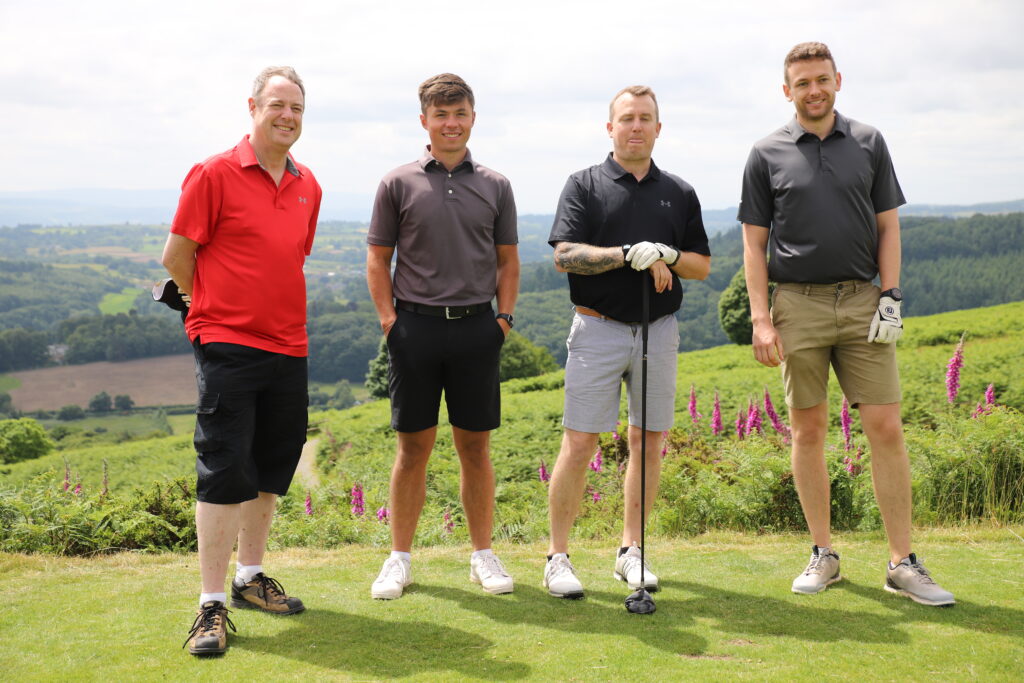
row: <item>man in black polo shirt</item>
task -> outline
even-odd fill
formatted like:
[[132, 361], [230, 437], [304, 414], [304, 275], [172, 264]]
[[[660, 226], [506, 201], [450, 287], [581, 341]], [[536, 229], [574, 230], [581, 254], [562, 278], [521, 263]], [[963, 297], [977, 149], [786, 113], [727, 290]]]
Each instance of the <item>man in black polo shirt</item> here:
[[[489, 435], [500, 423], [499, 360], [502, 344], [512, 325], [519, 280], [515, 202], [507, 178], [473, 161], [466, 147], [475, 118], [473, 93], [467, 84], [455, 74], [439, 74], [420, 85], [421, 122], [431, 141], [421, 159], [388, 172], [378, 188], [368, 235], [367, 278], [388, 348], [392, 426], [398, 433], [398, 448], [390, 486], [392, 551], [371, 589], [374, 599], [397, 599], [412, 581], [410, 548], [426, 494], [426, 467], [436, 438], [440, 400], [444, 393], [462, 477], [461, 495], [474, 551], [470, 563], [470, 579], [494, 595], [513, 591], [513, 581], [491, 549], [495, 483], [489, 452]], [[397, 261], [392, 281], [390, 264], [397, 247]], [[492, 310], [492, 297], [497, 300], [498, 314]]]
[[[543, 584], [553, 597], [582, 598], [584, 590], [568, 558], [568, 539], [586, 483], [586, 467], [596, 451], [599, 433], [613, 430], [618, 416], [622, 380], [626, 382], [629, 400], [629, 460], [625, 480], [624, 530], [613, 574], [634, 589], [640, 588], [640, 419], [641, 317], [642, 287], [651, 289], [647, 426], [647, 513], [651, 510], [660, 477], [662, 435], [673, 423], [676, 369], [679, 335], [675, 313], [682, 303], [682, 288], [678, 278], [704, 279], [710, 270], [710, 255], [697, 195], [688, 183], [657, 168], [650, 155], [661, 128], [654, 91], [645, 86], [631, 86], [617, 93], [610, 104], [607, 128], [614, 149], [603, 163], [575, 173], [565, 183], [549, 238], [558, 271], [569, 273], [570, 295], [576, 310], [569, 336], [565, 381], [564, 435], [549, 488], [551, 537]], [[644, 584], [650, 592], [658, 589], [658, 578], [646, 568]]]
[[[824, 443], [828, 428], [827, 384], [830, 362], [850, 405], [859, 408], [864, 431], [871, 445], [871, 468], [876, 497], [888, 537], [890, 556], [885, 589], [928, 605], [953, 605], [954, 596], [937, 585], [911, 551], [911, 493], [909, 459], [904, 445], [895, 344], [902, 332], [898, 206], [905, 203], [884, 139], [876, 129], [844, 117], [833, 109], [842, 80], [828, 47], [813, 41], [795, 46], [785, 58], [783, 92], [796, 108], [795, 119], [754, 145], [745, 168], [738, 219], [743, 223], [745, 272], [753, 325], [753, 354], [762, 365], [782, 367], [793, 432], [792, 461], [794, 480], [814, 545], [807, 568], [792, 583], [794, 593], [815, 594], [840, 579], [839, 557], [830, 546], [830, 482], [824, 458]], [[768, 279], [778, 283], [769, 308]], [[881, 288], [870, 282], [878, 275]]]

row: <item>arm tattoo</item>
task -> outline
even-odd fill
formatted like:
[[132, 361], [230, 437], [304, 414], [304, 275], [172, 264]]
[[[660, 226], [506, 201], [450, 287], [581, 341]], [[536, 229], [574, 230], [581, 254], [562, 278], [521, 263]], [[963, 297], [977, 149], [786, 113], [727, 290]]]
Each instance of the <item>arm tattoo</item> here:
[[559, 267], [568, 272], [583, 275], [598, 274], [622, 267], [625, 262], [621, 249], [617, 247], [598, 247], [581, 243], [561, 242], [556, 247], [554, 257]]

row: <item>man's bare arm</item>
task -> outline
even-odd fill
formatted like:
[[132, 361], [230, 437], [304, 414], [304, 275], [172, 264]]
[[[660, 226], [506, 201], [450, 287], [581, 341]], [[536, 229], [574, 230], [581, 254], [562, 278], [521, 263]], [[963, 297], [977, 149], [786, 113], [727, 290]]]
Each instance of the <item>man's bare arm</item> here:
[[621, 247], [599, 247], [582, 243], [560, 242], [555, 247], [554, 256], [555, 266], [558, 271], [584, 275], [599, 274], [622, 267], [626, 264], [625, 256]]
[[166, 270], [180, 290], [190, 297], [193, 293], [193, 283], [195, 272], [195, 254], [200, 245], [196, 242], [177, 234], [170, 233], [164, 248], [161, 261]]
[[710, 272], [711, 257], [707, 255], [701, 254], [694, 252], [680, 251], [678, 261], [670, 268], [673, 273], [683, 279], [702, 280], [706, 279]]
[[394, 306], [393, 288], [390, 266], [395, 247], [390, 247], [370, 244], [368, 248], [367, 257], [367, 278], [368, 288], [373, 302], [378, 313], [381, 328], [386, 337], [398, 316]]
[[[510, 245], [500, 244], [496, 245], [497, 265], [496, 300], [499, 312], [513, 314], [518, 294], [520, 281], [520, 262], [517, 244]], [[505, 319], [498, 319], [498, 323], [507, 335], [511, 329]]]
[[878, 247], [878, 257], [880, 284], [883, 291], [900, 286], [901, 254], [901, 242], [898, 209], [892, 209], [875, 215], [879, 238]]
[[771, 320], [768, 296], [769, 287], [766, 254], [769, 231], [766, 227], [743, 223], [743, 231], [745, 279], [748, 294], [753, 332], [752, 337], [752, 349], [754, 357], [761, 363], [770, 367], [778, 366], [784, 359], [784, 349], [780, 338]]

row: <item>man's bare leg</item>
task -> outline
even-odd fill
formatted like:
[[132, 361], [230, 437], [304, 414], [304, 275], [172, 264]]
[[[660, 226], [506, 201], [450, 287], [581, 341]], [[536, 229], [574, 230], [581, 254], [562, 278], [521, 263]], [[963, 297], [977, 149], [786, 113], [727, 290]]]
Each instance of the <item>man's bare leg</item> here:
[[225, 593], [225, 580], [232, 551], [238, 534], [240, 522], [240, 504], [223, 505], [201, 502], [196, 503], [196, 520], [200, 569], [203, 593]]
[[[621, 547], [627, 547], [635, 543], [639, 544], [641, 538], [640, 505], [641, 464], [638, 455], [641, 451], [641, 439], [642, 429], [630, 424], [628, 434], [630, 455], [626, 470], [624, 482], [624, 523]], [[663, 437], [661, 432], [647, 431], [646, 446], [646, 486], [645, 517], [649, 519], [658, 491], [662, 461], [661, 452]]]
[[811, 408], [790, 410], [793, 438], [791, 453], [791, 462], [796, 488], [813, 543], [820, 547], [831, 547], [830, 522], [830, 482], [824, 458], [824, 446], [827, 430], [828, 403], [823, 402]]
[[390, 484], [390, 521], [392, 536], [392, 550], [410, 552], [416, 528], [426, 498], [426, 468], [436, 437], [437, 428], [435, 426], [418, 432], [398, 432], [398, 442], [396, 459], [392, 472]]
[[597, 433], [581, 432], [565, 428], [560, 451], [554, 466], [549, 484], [549, 510], [550, 528], [549, 555], [568, 552], [569, 535], [578, 512], [586, 483], [586, 467], [596, 451], [599, 437]]
[[489, 549], [492, 543], [495, 485], [495, 477], [489, 450], [490, 431], [470, 431], [452, 426], [453, 442], [460, 460], [461, 471], [460, 478], [460, 493], [474, 550]]
[[876, 498], [888, 538], [891, 561], [896, 564], [911, 553], [911, 524], [912, 510], [910, 464], [905, 445], [899, 403], [879, 405], [869, 405], [863, 404], [859, 406], [862, 425], [871, 447], [871, 470]]

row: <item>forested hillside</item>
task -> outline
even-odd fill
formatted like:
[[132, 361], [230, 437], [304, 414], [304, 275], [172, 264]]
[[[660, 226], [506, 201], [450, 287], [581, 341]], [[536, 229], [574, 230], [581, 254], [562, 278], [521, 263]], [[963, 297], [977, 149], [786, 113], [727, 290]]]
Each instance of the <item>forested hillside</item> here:
[[[0, 261], [0, 371], [37, 367], [53, 361], [46, 346], [65, 345], [64, 363], [144, 357], [188, 350], [176, 315], [149, 300], [148, 285], [164, 276], [158, 261], [167, 226], [116, 225], [75, 228], [0, 228], [0, 250], [9, 260]], [[911, 316], [1024, 300], [1024, 213], [955, 218], [909, 216], [902, 220], [904, 311]], [[366, 224], [351, 222], [324, 222], [319, 226], [317, 239], [306, 269], [309, 296], [310, 372], [315, 381], [331, 382], [343, 379], [361, 383], [379, 342], [376, 316], [367, 292], [364, 273]], [[572, 316], [565, 275], [555, 272], [547, 239], [552, 216], [523, 215], [519, 224], [522, 279], [516, 327], [526, 338], [547, 348], [561, 364], [566, 357], [564, 341]], [[684, 283], [684, 303], [680, 315], [681, 351], [705, 348], [727, 342], [718, 322], [718, 298], [742, 263], [741, 231], [738, 226], [718, 232], [711, 238], [712, 272], [706, 281]]]

